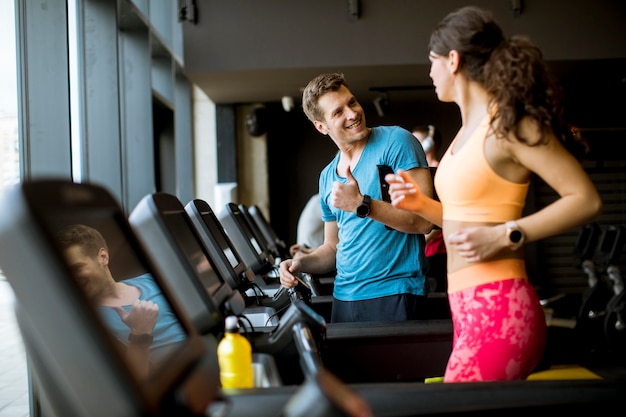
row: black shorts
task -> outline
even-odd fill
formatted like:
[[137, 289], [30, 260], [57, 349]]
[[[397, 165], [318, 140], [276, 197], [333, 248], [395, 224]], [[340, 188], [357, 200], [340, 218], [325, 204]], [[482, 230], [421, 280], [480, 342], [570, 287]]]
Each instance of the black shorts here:
[[359, 301], [343, 301], [333, 298], [331, 317], [331, 322], [335, 323], [342, 322], [402, 321], [420, 319], [425, 317], [426, 297], [412, 294], [400, 294]]

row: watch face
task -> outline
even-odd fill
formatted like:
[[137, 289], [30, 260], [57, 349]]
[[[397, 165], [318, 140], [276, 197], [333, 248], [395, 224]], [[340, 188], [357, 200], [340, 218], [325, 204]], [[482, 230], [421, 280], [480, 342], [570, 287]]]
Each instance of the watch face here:
[[357, 216], [363, 218], [367, 217], [370, 213], [370, 209], [371, 197], [368, 195], [364, 195], [361, 204], [357, 207], [356, 212]]
[[514, 230], [510, 232], [509, 238], [512, 243], [518, 243], [521, 241], [522, 237], [522, 233], [518, 230]]
[[371, 197], [368, 195], [364, 195], [363, 198], [362, 203], [357, 207], [356, 212], [357, 216], [363, 218], [367, 217], [370, 213], [370, 207]]

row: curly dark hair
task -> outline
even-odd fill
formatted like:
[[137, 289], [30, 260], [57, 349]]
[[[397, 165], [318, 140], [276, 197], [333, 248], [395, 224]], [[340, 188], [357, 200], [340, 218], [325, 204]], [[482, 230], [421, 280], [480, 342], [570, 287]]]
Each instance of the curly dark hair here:
[[460, 69], [472, 80], [484, 86], [491, 98], [491, 104], [496, 110], [492, 120], [492, 127], [498, 137], [509, 138], [511, 133], [521, 142], [528, 144], [527, 138], [523, 137], [518, 127], [522, 118], [529, 117], [542, 127], [542, 135], [537, 145], [546, 143], [548, 139], [544, 133], [552, 131], [579, 160], [587, 153], [588, 147], [585, 141], [563, 118], [563, 95], [559, 86], [553, 79], [544, 61], [542, 51], [526, 36], [516, 35], [507, 39], [501, 27], [494, 21], [491, 13], [475, 6], [467, 6], [452, 12], [437, 24], [430, 37], [429, 50], [439, 55], [447, 56], [451, 50], [456, 50], [460, 57]]

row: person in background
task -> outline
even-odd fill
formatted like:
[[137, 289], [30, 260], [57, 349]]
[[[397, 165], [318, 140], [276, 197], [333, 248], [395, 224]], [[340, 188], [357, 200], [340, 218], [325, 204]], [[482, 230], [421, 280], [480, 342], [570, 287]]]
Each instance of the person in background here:
[[432, 197], [432, 179], [423, 150], [409, 131], [397, 126], [368, 127], [363, 109], [349, 88], [342, 73], [320, 74], [309, 82], [303, 93], [303, 110], [320, 134], [329, 136], [340, 150], [320, 174], [319, 183], [322, 217], [324, 221], [324, 243], [311, 253], [280, 262], [280, 283], [287, 288], [295, 286], [297, 281], [294, 275], [300, 273], [323, 274], [336, 269], [330, 322], [385, 321], [397, 321], [417, 319], [425, 316], [424, 234], [431, 232], [432, 224], [416, 214], [396, 208], [382, 200], [384, 180], [379, 173], [379, 167], [388, 166], [394, 170], [403, 169], [417, 183], [424, 188], [426, 194]]
[[309, 198], [298, 219], [297, 232], [297, 243], [290, 246], [289, 250], [292, 257], [299, 256], [299, 255], [309, 253], [323, 243], [324, 235], [324, 224], [322, 217], [320, 203], [320, 197], [318, 192]]
[[105, 239], [97, 229], [81, 224], [73, 224], [61, 229], [57, 234], [57, 241], [70, 269], [79, 285], [89, 300], [100, 307], [100, 311], [105, 321], [120, 342], [127, 347], [128, 356], [132, 365], [143, 375], [147, 374], [150, 364], [161, 359], [174, 343], [186, 339], [186, 334], [151, 275], [146, 274], [116, 282], [109, 268], [109, 250]]
[[442, 142], [441, 134], [438, 129], [436, 129], [434, 125], [416, 125], [411, 131], [414, 137], [419, 140], [425, 153], [428, 164], [431, 167], [437, 167], [439, 164], [439, 160], [437, 156]]
[[[427, 277], [433, 279], [434, 283], [428, 287], [432, 291], [443, 292], [447, 292], [447, 258], [445, 245], [440, 227], [434, 227], [432, 231], [425, 236], [425, 255], [428, 261]], [[429, 166], [435, 169], [439, 164], [439, 160], [437, 156], [442, 142], [441, 134], [437, 128], [433, 125], [418, 125], [413, 128], [411, 132], [421, 143], [425, 153]]]
[[[514, 380], [526, 379], [541, 361], [546, 342], [546, 319], [537, 295], [527, 275], [523, 248], [524, 244], [559, 234], [591, 220], [601, 212], [602, 202], [595, 187], [577, 159], [585, 149], [582, 139], [562, 119], [563, 108], [558, 86], [551, 80], [541, 52], [528, 38], [521, 36], [506, 37], [489, 12], [469, 5], [452, 12], [435, 26], [429, 41], [430, 76], [440, 101], [457, 103], [463, 124], [442, 158], [434, 179], [440, 203], [421, 191], [421, 186], [402, 170], [387, 176], [393, 205], [421, 215], [442, 228], [448, 255], [448, 295], [454, 330], [453, 348], [444, 375], [444, 382]], [[546, 206], [526, 215], [522, 215], [531, 178], [535, 174], [555, 190], [559, 197]]]

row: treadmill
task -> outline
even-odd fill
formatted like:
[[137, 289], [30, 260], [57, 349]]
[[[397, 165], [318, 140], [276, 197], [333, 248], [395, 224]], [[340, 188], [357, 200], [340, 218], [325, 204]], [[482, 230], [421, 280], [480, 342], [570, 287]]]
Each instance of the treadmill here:
[[[176, 416], [241, 417], [253, 414], [257, 417], [348, 416], [351, 403], [364, 401], [376, 416], [396, 417], [417, 416], [525, 416], [533, 412], [590, 413], [621, 408], [626, 392], [626, 376], [617, 374], [593, 380], [560, 380], [458, 383], [453, 384], [385, 383], [346, 384], [324, 369], [301, 385], [295, 385], [224, 392], [217, 389], [218, 373], [215, 343], [212, 347], [195, 330], [176, 298], [129, 225], [121, 209], [106, 190], [95, 185], [73, 183], [65, 180], [38, 180], [24, 183], [8, 190], [0, 202], [0, 265], [16, 295], [16, 312], [37, 390], [46, 396], [53, 415], [68, 417], [157, 417]], [[78, 285], [53, 240], [55, 229], [71, 222], [82, 222], [103, 230], [115, 256], [129, 273], [148, 271], [153, 275], [189, 337], [145, 379], [133, 372], [114, 337]]]
[[267, 245], [272, 251], [278, 259], [285, 259], [290, 258], [289, 248], [284, 240], [280, 239], [260, 209], [257, 205], [252, 205], [249, 207], [243, 204], [239, 205], [241, 211], [245, 214], [261, 233]]
[[[239, 208], [245, 214], [249, 221], [254, 223], [264, 237], [268, 247], [270, 247], [274, 253], [277, 253], [281, 260], [291, 258], [288, 247], [283, 240], [279, 238], [275, 231], [257, 205], [253, 205], [248, 208], [244, 205], [240, 203]], [[303, 274], [303, 278], [308, 284], [312, 286], [311, 290], [314, 296], [332, 295], [335, 270], [330, 273], [318, 275], [310, 274]], [[329, 318], [328, 313], [324, 317]], [[326, 312], [330, 312], [328, 308]]]
[[252, 269], [259, 279], [255, 280], [256, 286], [265, 294], [272, 296], [281, 288], [277, 266], [274, 256], [270, 249], [266, 247], [262, 237], [252, 229], [248, 220], [237, 204], [230, 202], [223, 207], [222, 211], [218, 213], [218, 218], [229, 238], [233, 243], [242, 257], [247, 266]]
[[[247, 305], [254, 305], [267, 306], [275, 309], [280, 315], [291, 302], [288, 292], [280, 289], [269, 295], [260, 288], [256, 282], [264, 279], [259, 276], [257, 281], [257, 274], [246, 264], [238, 249], [229, 237], [212, 209], [207, 202], [201, 199], [194, 199], [185, 204], [185, 209], [196, 229], [200, 238], [215, 260], [217, 267], [233, 288], [239, 290], [244, 296]], [[260, 262], [257, 256], [249, 250], [248, 246], [243, 246], [248, 256], [254, 256], [255, 262]], [[250, 262], [254, 265], [258, 263]]]
[[[177, 197], [169, 193], [157, 192], [143, 197], [129, 215], [129, 222], [159, 268], [163, 270], [164, 276], [181, 300], [182, 305], [197, 323], [201, 323], [209, 309], [208, 304], [213, 303], [218, 307], [223, 316], [238, 315], [255, 352], [271, 355], [275, 362], [281, 364], [277, 368], [282, 380], [288, 384], [301, 383], [306, 373], [315, 373], [321, 362], [317, 347], [325, 331], [325, 322], [304, 303], [289, 304], [284, 318], [280, 318], [274, 309], [266, 306], [246, 305], [241, 293], [225, 280], [216, 265], [215, 258], [219, 261], [221, 257], [213, 258], [214, 251], [210, 251], [201, 238], [185, 208]], [[305, 370], [298, 369], [299, 364], [307, 366]], [[201, 334], [206, 329], [198, 327]], [[312, 331], [308, 326], [315, 326]], [[234, 273], [226, 276], [232, 278]]]
[[[204, 411], [218, 395], [219, 374], [216, 354], [217, 338], [201, 337], [191, 319], [187, 316], [162, 275], [146, 255], [141, 244], [132, 231], [121, 209], [108, 192], [99, 187], [62, 181], [41, 180], [22, 184], [9, 190], [2, 201], [0, 221], [0, 239], [3, 249], [0, 253], [0, 264], [16, 295], [16, 317], [23, 336], [37, 402], [42, 399], [53, 415], [79, 417], [192, 415]], [[113, 275], [120, 281], [145, 273], [151, 274], [187, 337], [181, 342], [171, 343], [169, 354], [153, 362], [148, 376], [137, 371], [133, 361], [125, 353], [124, 343], [112, 333], [98, 307], [87, 297], [55, 241], [56, 230], [76, 222], [98, 229], [106, 239], [109, 250]], [[204, 324], [208, 329], [220, 327], [218, 311], [214, 309]]]

